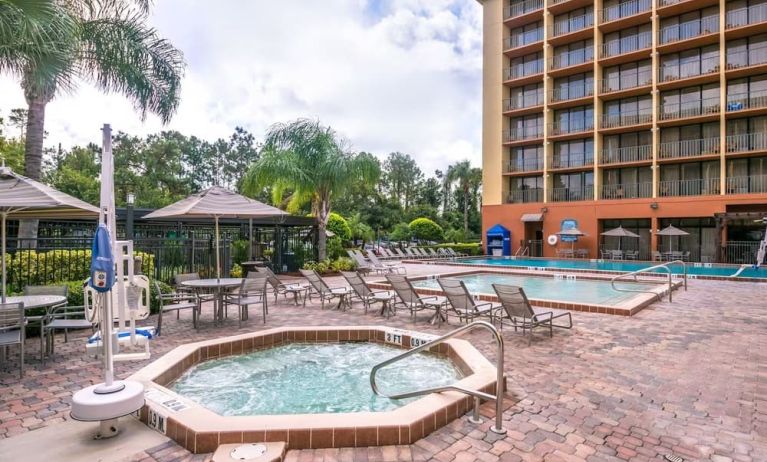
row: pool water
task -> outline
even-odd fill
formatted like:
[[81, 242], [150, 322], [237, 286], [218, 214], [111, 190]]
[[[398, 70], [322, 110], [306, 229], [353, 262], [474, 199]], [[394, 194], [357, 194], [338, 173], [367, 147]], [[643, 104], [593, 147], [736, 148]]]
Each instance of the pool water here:
[[[615, 306], [636, 296], [637, 292], [623, 292], [613, 289], [609, 281], [578, 279], [561, 279], [548, 276], [533, 276], [484, 273], [454, 277], [464, 281], [470, 293], [495, 294], [492, 284], [502, 284], [518, 286], [523, 288], [528, 298], [554, 301]], [[615, 287], [636, 290], [648, 290], [657, 289], [660, 285], [650, 283], [646, 284], [618, 281]], [[413, 286], [425, 288], [440, 289], [437, 279], [427, 279], [413, 282]]]
[[[221, 415], [228, 416], [328, 413], [334, 413], [393, 410], [413, 400], [392, 400], [374, 395], [369, 382], [369, 374], [374, 365], [403, 352], [400, 348], [372, 343], [313, 344], [291, 344], [231, 357], [203, 362], [183, 375], [170, 387], [176, 392]], [[461, 373], [450, 360], [429, 354], [416, 354], [381, 369], [376, 376], [382, 393], [392, 394], [430, 387], [452, 384], [461, 378]]]
[[[480, 265], [492, 265], [518, 267], [538, 267], [564, 269], [596, 270], [603, 271], [630, 272], [656, 265], [658, 263], [642, 262], [613, 261], [567, 260], [560, 260], [540, 258], [477, 258], [457, 259], [457, 263]], [[736, 266], [730, 266], [696, 263], [687, 263], [687, 274], [706, 276], [725, 277], [733, 276], [740, 268]], [[748, 267], [741, 272], [737, 277], [750, 278], [767, 278], [767, 267], [756, 268]], [[682, 265], [671, 265], [670, 268], [674, 274], [683, 274]], [[659, 269], [654, 272], [665, 273], [665, 270]]]

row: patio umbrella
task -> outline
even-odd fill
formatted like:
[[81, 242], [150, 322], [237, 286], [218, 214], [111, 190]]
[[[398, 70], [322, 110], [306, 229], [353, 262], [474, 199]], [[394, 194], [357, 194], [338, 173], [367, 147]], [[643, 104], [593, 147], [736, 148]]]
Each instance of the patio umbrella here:
[[[662, 230], [656, 233], [656, 235], [665, 236], [685, 236], [689, 235], [689, 233], [676, 227], [671, 224]], [[672, 242], [669, 238], [669, 252], [673, 251], [672, 250]]]
[[216, 277], [220, 279], [219, 218], [247, 219], [269, 217], [276, 217], [281, 218], [289, 214], [277, 208], [243, 196], [219, 186], [214, 186], [144, 216], [147, 219], [171, 218], [175, 219], [192, 218], [214, 218], [215, 228]]
[[4, 304], [6, 297], [6, 227], [8, 219], [39, 218], [96, 218], [100, 212], [98, 208], [39, 182], [13, 172], [10, 168], [3, 166], [0, 170], [0, 209], [2, 252], [2, 300]]
[[604, 236], [619, 237], [619, 250], [622, 250], [622, 238], [624, 237], [639, 238], [639, 235], [631, 231], [626, 229], [619, 225], [619, 227], [600, 233]]
[[562, 230], [554, 234], [561, 236], [566, 236], [576, 238], [571, 241], [572, 245], [571, 247], [574, 251], [574, 244], [578, 237], [582, 236], [586, 236], [586, 234], [576, 228], [571, 228]]

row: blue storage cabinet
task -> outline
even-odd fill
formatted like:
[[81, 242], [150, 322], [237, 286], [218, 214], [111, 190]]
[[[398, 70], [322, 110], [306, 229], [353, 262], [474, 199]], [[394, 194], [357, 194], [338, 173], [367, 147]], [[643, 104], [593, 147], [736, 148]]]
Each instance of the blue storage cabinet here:
[[497, 224], [486, 231], [486, 249], [487, 255], [496, 256], [511, 256], [511, 232], [507, 229], [499, 224]]

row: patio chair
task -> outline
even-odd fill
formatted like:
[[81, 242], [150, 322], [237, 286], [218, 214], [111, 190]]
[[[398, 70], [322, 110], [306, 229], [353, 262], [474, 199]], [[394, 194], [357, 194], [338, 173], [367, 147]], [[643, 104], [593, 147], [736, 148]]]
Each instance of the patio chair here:
[[398, 274], [392, 274], [385, 276], [400, 300], [394, 306], [401, 305], [410, 311], [413, 321], [416, 322], [416, 315], [418, 311], [427, 310], [434, 310], [436, 315], [439, 311], [440, 306], [444, 305], [446, 301], [445, 297], [430, 296], [426, 296], [418, 294], [410, 281], [406, 276]]
[[163, 293], [158, 282], [155, 279], [154, 283], [158, 296], [159, 306], [158, 319], [155, 336], [161, 336], [163, 315], [166, 312], [176, 312], [178, 320], [180, 317], [180, 312], [188, 309], [192, 309], [193, 326], [196, 330], [198, 327], [198, 317], [201, 310], [201, 299], [195, 294], [187, 291], [181, 292]]
[[609, 250], [600, 249], [600, 258], [604, 260], [611, 259], [611, 255], [612, 256]]
[[462, 321], [468, 323], [479, 317], [487, 317], [490, 322], [493, 323], [494, 313], [501, 306], [490, 302], [477, 303], [474, 298], [470, 293], [462, 280], [455, 278], [440, 278], [438, 282], [444, 293], [454, 314]]
[[[316, 271], [300, 269], [300, 273], [308, 280], [314, 290], [314, 293], [310, 292], [308, 298], [311, 300], [315, 294], [318, 295], [321, 301], [321, 309], [324, 309], [325, 303], [338, 298], [338, 303], [335, 308], [340, 310], [344, 310], [350, 308], [349, 297], [351, 292], [348, 287], [329, 287]], [[304, 307], [306, 304], [306, 296], [304, 299]]]
[[25, 324], [26, 326], [24, 307], [23, 303], [8, 303], [4, 304], [0, 304], [0, 348], [4, 349], [12, 345], [19, 344], [19, 377], [23, 378], [24, 371], [25, 345]]
[[625, 258], [628, 260], [637, 260], [639, 256], [639, 251], [637, 250], [629, 250], [625, 252]]
[[392, 300], [395, 296], [395, 292], [384, 290], [372, 290], [363, 279], [359, 273], [351, 271], [342, 271], [341, 274], [348, 283], [356, 296], [364, 305], [365, 314], [372, 304], [379, 302], [383, 304], [382, 309], [382, 313], [389, 317], [393, 310]]
[[[521, 328], [524, 336], [526, 330], [530, 329], [532, 338], [532, 332], [535, 327], [548, 327], [551, 338], [555, 327], [568, 329], [572, 328], [572, 318], [570, 312], [550, 309], [543, 311], [534, 309], [531, 305], [522, 287], [498, 284], [492, 285], [496, 293], [503, 309], [501, 315], [498, 319], [502, 327], [504, 318], [507, 318], [516, 331]], [[567, 321], [567, 324], [555, 324], [555, 320], [561, 318]]]
[[690, 261], [691, 252], [689, 251], [685, 251], [685, 252], [681, 254], [681, 260], [686, 262]]
[[67, 330], [88, 329], [94, 330], [94, 324], [87, 318], [84, 306], [74, 306], [61, 305], [52, 309], [43, 321], [43, 335], [45, 339], [46, 346], [46, 350], [52, 357], [55, 351], [55, 332], [58, 330], [64, 330], [65, 334], [65, 342], [67, 341], [66, 334]]
[[[276, 276], [270, 268], [266, 267], [257, 267], [255, 272], [248, 273], [248, 277], [254, 276], [258, 274], [263, 274], [267, 279], [267, 292], [270, 287], [276, 304], [278, 295], [282, 294], [287, 299], [288, 294], [292, 294], [294, 298], [294, 302], [298, 305], [298, 293], [305, 293], [308, 289], [308, 287], [297, 283], [289, 283], [291, 284], [282, 283]], [[267, 307], [267, 315], [268, 313], [268, 305]]]
[[655, 261], [663, 261], [663, 255], [658, 251], [652, 251], [652, 260]]
[[[23, 295], [51, 295], [67, 297], [68, 295], [68, 286], [64, 285], [60, 286], [31, 285], [24, 287]], [[40, 349], [41, 358], [41, 362], [44, 361], [45, 347], [45, 338], [43, 330], [43, 322], [45, 317], [45, 313], [37, 315], [26, 316], [27, 324], [28, 327], [38, 327], [39, 329], [41, 350]], [[65, 330], [65, 341], [68, 341], [68, 332]], [[51, 307], [52, 309], [56, 307]]]
[[381, 262], [373, 252], [368, 253], [368, 257], [374, 266], [374, 268], [378, 268], [382, 270], [382, 272], [394, 272], [398, 273], [405, 274], [407, 270], [405, 266], [400, 263], [390, 262]]
[[237, 293], [229, 295], [225, 300], [226, 305], [234, 305], [238, 307], [240, 312], [239, 321], [239, 326], [242, 327], [242, 322], [248, 320], [249, 316], [249, 306], [259, 304], [262, 306], [263, 323], [266, 324], [267, 308], [267, 297], [266, 290], [268, 279], [267, 275], [263, 273], [250, 274], [242, 280]]
[[367, 261], [362, 254], [357, 251], [353, 250], [347, 250], [347, 254], [355, 261], [356, 265], [356, 270], [366, 275], [370, 273], [373, 269], [371, 265]]
[[624, 259], [624, 255], [622, 251], [620, 250], [613, 250], [611, 251], [612, 259], [617, 260], [622, 260]]

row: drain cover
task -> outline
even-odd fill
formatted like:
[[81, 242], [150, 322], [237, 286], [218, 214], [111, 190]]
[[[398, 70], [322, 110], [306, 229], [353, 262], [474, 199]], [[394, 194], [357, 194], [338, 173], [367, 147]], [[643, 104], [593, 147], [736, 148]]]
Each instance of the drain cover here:
[[263, 444], [259, 444], [256, 443], [252, 444], [245, 444], [237, 447], [231, 451], [231, 458], [237, 460], [252, 460], [262, 456], [267, 452], [267, 447]]
[[666, 461], [673, 462], [685, 462], [683, 458], [675, 455], [665, 455], [664, 458]]

